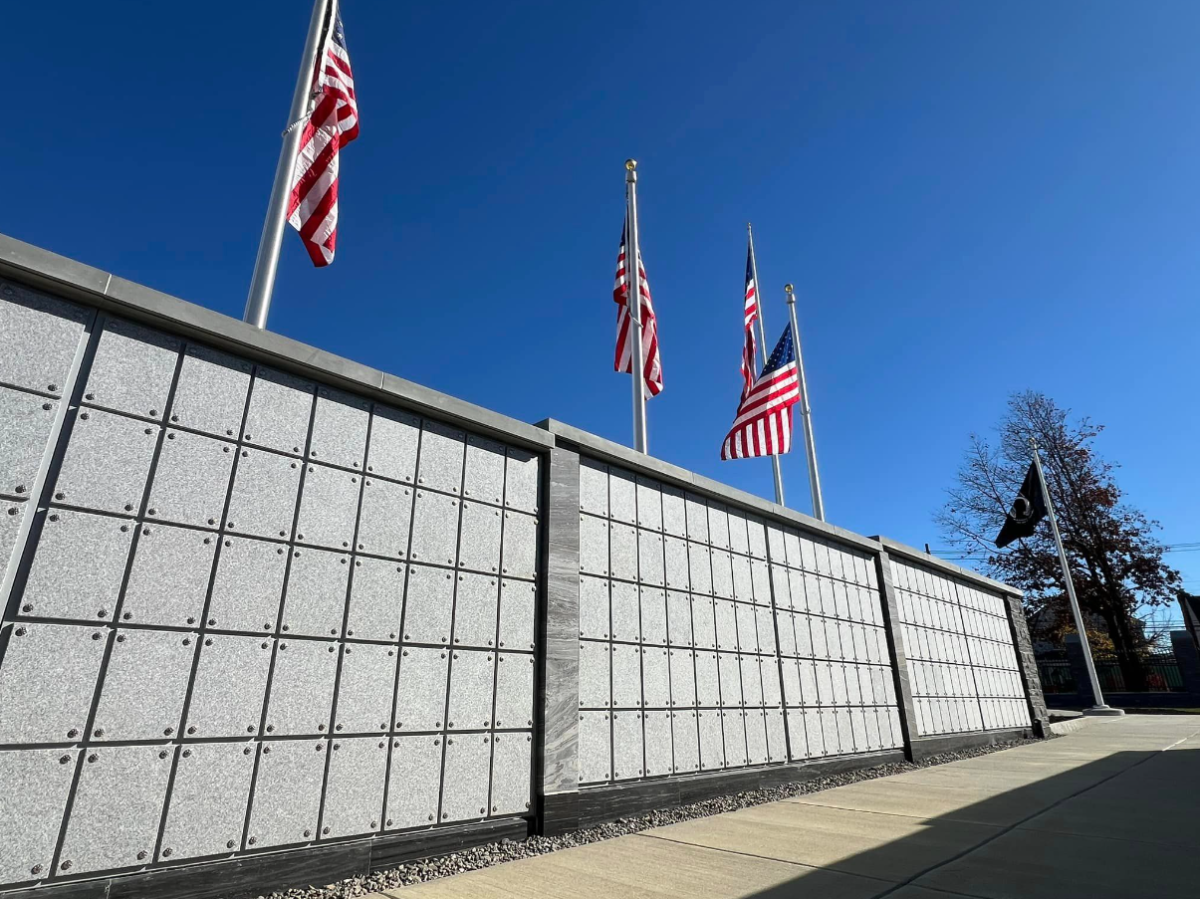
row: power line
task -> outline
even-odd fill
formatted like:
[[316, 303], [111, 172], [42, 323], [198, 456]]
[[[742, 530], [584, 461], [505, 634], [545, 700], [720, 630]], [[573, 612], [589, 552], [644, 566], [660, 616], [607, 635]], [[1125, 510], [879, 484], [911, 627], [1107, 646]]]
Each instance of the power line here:
[[[986, 562], [989, 557], [948, 548], [936, 548], [931, 550], [931, 553], [948, 561]], [[1164, 553], [1200, 552], [1200, 541], [1192, 541], [1165, 545], [1163, 549]]]

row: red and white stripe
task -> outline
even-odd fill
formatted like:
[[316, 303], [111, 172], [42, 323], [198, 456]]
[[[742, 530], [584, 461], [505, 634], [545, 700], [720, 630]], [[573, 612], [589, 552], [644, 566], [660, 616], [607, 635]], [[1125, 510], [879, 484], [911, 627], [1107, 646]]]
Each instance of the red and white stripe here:
[[793, 407], [799, 398], [799, 384], [795, 359], [778, 368], [764, 373], [755, 384], [739, 406], [735, 421], [722, 446], [721, 458], [725, 460], [775, 455], [789, 452], [791, 448]]
[[[642, 341], [642, 370], [646, 388], [651, 396], [658, 396], [663, 386], [661, 358], [657, 336], [657, 323], [647, 279], [639, 250], [637, 257], [640, 280], [640, 306]], [[626, 260], [627, 228], [622, 233], [612, 299], [618, 304], [617, 335], [614, 368], [617, 372], [632, 373], [633, 336], [631, 332], [629, 311]]]
[[748, 254], [744, 303], [744, 337], [741, 364], [741, 371], [743, 379], [743, 400], [753, 387], [757, 367], [756, 358], [757, 351], [754, 327], [759, 314], [757, 298], [757, 285], [749, 248]]
[[337, 239], [339, 150], [357, 137], [359, 132], [358, 111], [350, 62], [342, 34], [340, 17], [336, 2], [332, 2], [320, 53], [314, 73], [313, 88], [314, 107], [304, 124], [292, 180], [288, 221], [300, 234], [314, 265], [321, 267], [333, 261]]

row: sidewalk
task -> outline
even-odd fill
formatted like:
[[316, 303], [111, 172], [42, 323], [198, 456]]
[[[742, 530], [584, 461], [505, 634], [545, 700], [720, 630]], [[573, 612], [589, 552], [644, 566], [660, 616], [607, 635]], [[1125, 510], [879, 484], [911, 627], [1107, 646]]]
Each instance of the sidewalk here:
[[989, 899], [1200, 897], [1200, 722], [1189, 716], [1131, 716], [1119, 720], [1095, 720], [1066, 737], [934, 768], [861, 783], [704, 819], [699, 819], [375, 895], [406, 899], [555, 899], [573, 897], [744, 897], [816, 899], [952, 899], [956, 896]]

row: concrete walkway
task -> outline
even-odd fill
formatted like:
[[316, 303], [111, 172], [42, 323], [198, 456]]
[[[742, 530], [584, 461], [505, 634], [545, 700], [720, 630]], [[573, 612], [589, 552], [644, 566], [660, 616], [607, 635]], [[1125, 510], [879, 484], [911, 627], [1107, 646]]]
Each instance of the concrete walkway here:
[[989, 899], [1119, 899], [1200, 896], [1200, 719], [1187, 716], [1130, 716], [1123, 719], [1090, 721], [1085, 728], [1056, 740], [662, 828], [388, 892], [394, 899], [567, 899], [571, 897], [811, 897], [815, 899], [951, 899], [955, 896]]

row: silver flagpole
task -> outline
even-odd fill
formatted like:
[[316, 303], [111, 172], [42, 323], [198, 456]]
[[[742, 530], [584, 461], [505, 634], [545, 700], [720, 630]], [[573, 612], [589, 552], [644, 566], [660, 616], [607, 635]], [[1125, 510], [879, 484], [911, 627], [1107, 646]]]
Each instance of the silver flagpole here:
[[636, 160], [628, 159], [625, 164], [626, 170], [628, 230], [626, 252], [626, 264], [628, 292], [628, 309], [630, 318], [631, 354], [631, 372], [633, 384], [633, 421], [634, 449], [642, 453], [647, 453], [647, 438], [643, 348], [640, 295], [641, 287], [640, 260], [640, 245], [638, 236], [637, 200], [636, 187], [637, 183]]
[[269, 313], [286, 220], [293, 171], [303, 130], [302, 122], [310, 112], [313, 78], [323, 30], [327, 18], [332, 21], [334, 0], [315, 0], [309, 28], [288, 120], [288, 126], [283, 135], [282, 144], [243, 319], [261, 329], [265, 328]]
[[[747, 222], [751, 268], [756, 294], [760, 365], [765, 368], [767, 356], [766, 351], [765, 328], [761, 283], [758, 276], [753, 238], [752, 225]], [[779, 454], [771, 454], [775, 491], [775, 502], [782, 506], [786, 505], [785, 501]]]
[[1036, 437], [1030, 437], [1029, 441], [1033, 454], [1033, 458], [1057, 549], [1073, 617], [1075, 622], [1096, 704], [1083, 712], [1087, 715], [1106, 716], [1119, 716], [1124, 714], [1123, 710], [1108, 706], [1104, 701], [1089, 644], [1087, 634], [1057, 522], [1053, 504], [1044, 476]]
[[785, 284], [786, 300], [788, 305], [795, 351], [800, 394], [799, 400], [805, 440], [813, 512], [813, 516], [824, 522], [825, 516], [820, 484], [806, 379], [802, 356], [800, 336], [798, 328], [793, 284]]

